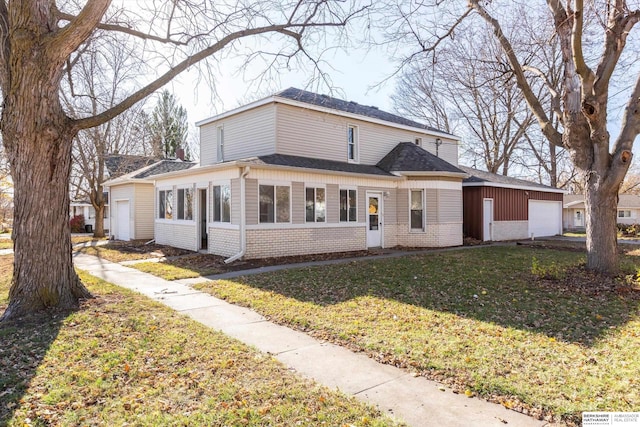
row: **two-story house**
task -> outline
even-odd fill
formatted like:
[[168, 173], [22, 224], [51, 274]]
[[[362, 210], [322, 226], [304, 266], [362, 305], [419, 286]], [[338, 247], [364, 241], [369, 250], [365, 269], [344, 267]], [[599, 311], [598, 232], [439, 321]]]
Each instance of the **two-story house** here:
[[200, 165], [189, 169], [155, 176], [155, 238], [158, 243], [194, 250], [202, 250], [234, 259], [268, 257], [357, 250], [379, 247], [440, 247], [461, 245], [463, 240], [462, 215], [462, 180], [468, 175], [457, 167], [459, 139], [455, 136], [371, 107], [297, 89], [290, 88], [268, 97], [197, 123], [200, 129]]

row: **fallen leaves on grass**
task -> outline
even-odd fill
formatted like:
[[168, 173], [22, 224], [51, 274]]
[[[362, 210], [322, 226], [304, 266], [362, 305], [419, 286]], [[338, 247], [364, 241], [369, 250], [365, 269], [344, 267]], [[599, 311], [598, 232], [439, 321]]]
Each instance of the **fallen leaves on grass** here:
[[40, 425], [300, 425], [306, 426], [343, 424], [385, 426], [395, 424], [374, 409], [346, 396], [297, 377], [267, 355], [259, 353], [236, 341], [197, 323], [141, 296], [112, 286], [83, 274], [82, 279], [97, 298], [83, 302], [80, 310], [47, 318], [29, 317], [17, 322], [0, 324], [0, 424], [9, 426]]
[[[215, 281], [196, 286], [231, 302], [251, 307], [272, 320], [307, 332], [319, 338], [367, 353], [376, 360], [404, 368], [441, 382], [459, 393], [470, 392], [538, 418], [578, 424], [580, 411], [592, 410], [640, 411], [640, 395], [634, 386], [640, 366], [640, 340], [632, 338], [640, 335], [640, 300], [631, 292], [622, 294], [579, 269], [585, 255], [577, 251], [562, 251], [525, 247], [486, 247], [468, 251], [459, 251], [389, 260], [300, 269], [239, 278], [235, 281]], [[532, 260], [536, 256], [542, 268], [550, 264], [567, 271], [563, 281], [540, 279], [531, 273]]]

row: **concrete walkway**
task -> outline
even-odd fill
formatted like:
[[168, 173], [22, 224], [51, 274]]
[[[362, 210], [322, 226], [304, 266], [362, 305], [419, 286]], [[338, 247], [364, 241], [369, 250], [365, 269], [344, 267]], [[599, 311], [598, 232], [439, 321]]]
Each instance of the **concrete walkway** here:
[[272, 355], [290, 369], [332, 389], [338, 389], [366, 402], [377, 406], [380, 410], [413, 426], [532, 426], [542, 426], [544, 423], [496, 404], [446, 391], [437, 383], [410, 374], [398, 368], [378, 363], [361, 353], [354, 353], [341, 347], [314, 339], [305, 334], [269, 322], [262, 316], [248, 309], [232, 305], [205, 293], [197, 291], [183, 283], [171, 282], [122, 265], [102, 260], [91, 255], [75, 254], [74, 260], [77, 267], [116, 285], [136, 291], [202, 323]]

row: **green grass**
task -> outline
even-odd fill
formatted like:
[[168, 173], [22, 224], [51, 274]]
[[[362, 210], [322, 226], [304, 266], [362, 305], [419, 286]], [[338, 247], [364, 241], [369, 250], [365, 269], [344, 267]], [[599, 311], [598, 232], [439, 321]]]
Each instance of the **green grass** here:
[[13, 241], [10, 239], [0, 239], [0, 249], [13, 249]]
[[[81, 273], [82, 280], [98, 298], [84, 302], [80, 310], [69, 314], [59, 313], [48, 319], [35, 317], [0, 325], [0, 425], [16, 426], [31, 425], [46, 426], [111, 425], [162, 426], [168, 425], [291, 426], [341, 425], [378, 426], [395, 425], [392, 421], [374, 409], [344, 395], [295, 376], [270, 356], [256, 351], [231, 338], [203, 326], [139, 295], [116, 287]], [[2, 269], [0, 275], [0, 313], [5, 309], [10, 270]], [[7, 262], [7, 257], [0, 257], [0, 262]]]
[[[319, 337], [368, 353], [375, 359], [406, 368], [449, 385], [460, 391], [468, 390], [509, 407], [521, 408], [532, 414], [552, 414], [569, 423], [579, 423], [581, 411], [640, 411], [640, 299], [635, 291], [580, 290], [571, 281], [598, 280], [588, 274], [567, 270], [584, 261], [584, 253], [520, 247], [486, 247], [476, 249], [369, 262], [301, 269], [244, 277], [237, 280], [210, 282], [196, 286], [231, 302], [251, 307], [276, 322], [298, 328]], [[629, 257], [624, 263], [626, 269], [637, 269], [639, 262]], [[542, 280], [542, 276], [569, 281]]]
[[[185, 268], [183, 268], [164, 262], [143, 262], [130, 265], [128, 266], [144, 272], [149, 273], [167, 280], [174, 280], [198, 277], [203, 273]], [[214, 273], [205, 273], [209, 275]]]

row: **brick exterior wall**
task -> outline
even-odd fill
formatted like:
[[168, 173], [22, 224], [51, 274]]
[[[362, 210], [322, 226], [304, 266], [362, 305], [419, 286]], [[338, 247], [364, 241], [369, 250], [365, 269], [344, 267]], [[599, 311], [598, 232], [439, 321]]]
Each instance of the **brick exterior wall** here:
[[208, 227], [208, 252], [212, 254], [228, 257], [230, 257], [238, 253], [240, 249], [239, 234], [239, 230]]
[[336, 252], [366, 250], [365, 226], [357, 227], [338, 227], [304, 228], [252, 229], [247, 231], [247, 247], [245, 258], [249, 259], [254, 258], [275, 257]]
[[529, 238], [528, 233], [528, 221], [493, 221], [493, 240], [496, 241], [523, 239]]
[[[427, 224], [424, 232], [417, 232], [409, 231], [408, 224], [389, 225], [385, 225], [385, 238], [391, 234], [395, 234], [397, 243], [393, 246], [416, 247], [442, 247], [459, 246], [463, 244], [462, 226], [462, 222], [455, 222], [453, 223]], [[392, 246], [390, 243], [385, 240], [385, 247]]]
[[196, 227], [195, 223], [189, 224], [188, 223], [182, 224], [176, 223], [175, 221], [171, 223], [155, 222], [155, 239], [158, 244], [168, 245], [179, 248], [195, 251], [197, 250]]

